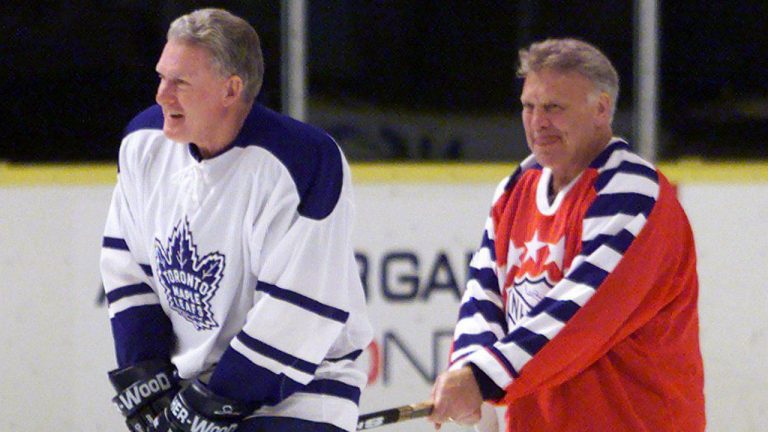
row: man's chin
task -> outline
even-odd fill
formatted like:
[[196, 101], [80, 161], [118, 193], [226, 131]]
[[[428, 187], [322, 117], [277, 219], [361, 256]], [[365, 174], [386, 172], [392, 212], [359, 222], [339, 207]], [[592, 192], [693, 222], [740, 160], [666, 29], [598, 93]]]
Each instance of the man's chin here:
[[550, 166], [556, 159], [555, 155], [551, 154], [553, 153], [547, 149], [535, 148], [533, 152], [536, 160], [540, 165], [545, 166]]
[[179, 132], [179, 131], [171, 129], [163, 128], [163, 132], [167, 139], [172, 140], [172, 141], [181, 143], [188, 142], [189, 142], [184, 135], [184, 134]]

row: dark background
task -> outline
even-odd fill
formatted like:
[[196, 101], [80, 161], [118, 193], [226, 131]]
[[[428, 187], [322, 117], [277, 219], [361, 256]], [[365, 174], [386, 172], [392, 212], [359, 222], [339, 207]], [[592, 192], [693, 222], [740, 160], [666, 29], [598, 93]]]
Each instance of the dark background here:
[[[514, 76], [519, 48], [547, 36], [572, 36], [588, 40], [602, 49], [614, 62], [622, 79], [619, 110], [631, 110], [633, 99], [633, 1], [564, 2], [560, 1], [510, 1], [394, 0], [390, 1], [308, 0], [310, 97], [344, 103], [358, 101], [385, 108], [400, 107], [433, 113], [517, 113], [520, 83]], [[176, 16], [202, 6], [222, 6], [252, 22], [262, 38], [267, 69], [261, 102], [280, 110], [280, 1], [137, 1], [93, 1], [9, 2], [0, 7], [0, 90], [3, 102], [0, 111], [0, 161], [114, 161], [124, 125], [140, 110], [153, 102], [157, 81], [154, 67], [163, 45], [167, 26]], [[661, 26], [660, 157], [666, 160], [692, 156], [710, 159], [768, 158], [768, 31], [764, 22], [768, 14], [768, 2], [678, 0], [660, 3]]]

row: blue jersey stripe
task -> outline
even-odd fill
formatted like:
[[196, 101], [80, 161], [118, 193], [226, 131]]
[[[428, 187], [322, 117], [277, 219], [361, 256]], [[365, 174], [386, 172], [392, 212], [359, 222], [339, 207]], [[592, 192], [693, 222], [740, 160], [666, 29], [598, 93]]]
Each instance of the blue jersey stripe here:
[[605, 234], [600, 234], [591, 240], [582, 242], [582, 247], [580, 253], [586, 257], [594, 252], [601, 246], [611, 239], [614, 236]]
[[489, 331], [477, 334], [463, 334], [458, 337], [454, 342], [454, 352], [472, 345], [489, 346], [496, 342], [498, 339], [496, 335]]
[[599, 192], [611, 181], [616, 174], [621, 173], [633, 174], [645, 177], [657, 183], [658, 183], [658, 173], [653, 169], [647, 166], [626, 161], [625, 161], [615, 168], [601, 172], [595, 182], [595, 189]]
[[636, 193], [615, 193], [611, 194], [598, 195], [586, 213], [585, 218], [608, 216], [612, 216], [618, 214], [636, 215], [642, 213], [647, 217], [655, 204], [655, 198]]
[[151, 277], [153, 277], [153, 271], [151, 265], [147, 264], [142, 264], [140, 263], [139, 265], [146, 276]]
[[596, 289], [608, 275], [608, 272], [590, 263], [585, 261], [578, 266], [574, 271], [568, 274], [567, 278], [574, 282], [584, 284]]
[[598, 157], [594, 159], [590, 165], [591, 168], [599, 169], [605, 165], [613, 153], [618, 150], [630, 150], [630, 146], [627, 142], [620, 140], [611, 143], [602, 151]]
[[169, 360], [174, 338], [175, 338], [170, 320], [165, 314], [159, 304], [135, 306], [116, 314], [110, 321], [114, 338], [117, 361], [119, 367], [126, 367], [144, 361], [156, 359]]
[[588, 256], [597, 250], [600, 246], [605, 245], [622, 254], [627, 250], [636, 237], [630, 232], [624, 229], [615, 235], [610, 235], [602, 234], [597, 236], [592, 240], [583, 242], [581, 252], [582, 255]]
[[473, 279], [477, 280], [480, 285], [485, 289], [489, 289], [497, 293], [499, 292], [498, 279], [495, 273], [492, 269], [488, 268], [478, 269], [470, 266], [468, 273], [468, 279]]
[[143, 283], [136, 284], [120, 287], [111, 291], [105, 295], [109, 305], [120, 299], [131, 296], [140, 294], [144, 294], [153, 292], [152, 288], [147, 284]]
[[531, 331], [523, 327], [518, 327], [502, 339], [504, 343], [513, 342], [525, 351], [530, 355], [533, 356], [543, 348], [543, 347], [549, 340], [544, 336]]
[[483, 236], [480, 247], [482, 248], [484, 247], [489, 249], [491, 258], [493, 262], [497, 262], [496, 255], [495, 247], [495, 243], [488, 235], [487, 229], [485, 232], [484, 230]]
[[112, 237], [103, 237], [102, 247], [110, 249], [124, 250], [127, 251], [130, 249], [124, 239]]
[[306, 393], [310, 393], [324, 395], [328, 395], [346, 399], [358, 404], [360, 399], [361, 391], [359, 388], [336, 380], [327, 379], [313, 380], [312, 382], [299, 391]]
[[281, 288], [271, 284], [262, 281], [258, 281], [256, 289], [266, 293], [273, 297], [287, 302], [324, 317], [341, 323], [345, 323], [349, 317], [349, 313], [340, 309], [327, 305], [295, 292]]
[[294, 356], [282, 351], [252, 337], [242, 331], [237, 335], [237, 339], [250, 349], [260, 354], [270, 358], [280, 363], [311, 375], [316, 371], [317, 365]]
[[477, 313], [480, 313], [486, 321], [492, 322], [500, 325], [506, 332], [506, 323], [503, 311], [500, 309], [493, 303], [487, 300], [482, 300], [471, 298], [460, 306], [459, 319], [470, 317]]
[[629, 247], [635, 239], [635, 236], [630, 232], [625, 229], [616, 234], [616, 235], [606, 242], [606, 245], [610, 247], [616, 251], [623, 254]]
[[272, 406], [276, 405], [303, 387], [301, 383], [291, 379], [284, 374], [277, 374], [259, 365], [253, 363], [243, 355], [235, 350], [230, 348], [225, 351], [209, 382], [209, 387], [215, 394], [241, 401]]
[[581, 308], [578, 304], [572, 301], [564, 301], [556, 300], [545, 296], [530, 312], [529, 315], [538, 315], [543, 312], [544, 312], [562, 322], [566, 322]]

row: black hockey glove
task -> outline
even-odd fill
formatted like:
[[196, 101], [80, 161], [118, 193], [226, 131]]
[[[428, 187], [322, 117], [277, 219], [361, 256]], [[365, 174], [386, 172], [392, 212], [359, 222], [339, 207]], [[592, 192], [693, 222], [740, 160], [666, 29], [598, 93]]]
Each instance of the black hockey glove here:
[[170, 403], [172, 397], [179, 389], [180, 380], [173, 365], [165, 361], [153, 360], [109, 372], [109, 379], [118, 394], [112, 400], [124, 416], [129, 430], [133, 432], [148, 432], [154, 420]]
[[152, 432], [189, 432], [196, 431], [231, 432], [237, 429], [241, 420], [255, 409], [254, 406], [231, 400], [214, 394], [203, 384], [198, 379], [175, 395], [171, 403], [157, 418]]

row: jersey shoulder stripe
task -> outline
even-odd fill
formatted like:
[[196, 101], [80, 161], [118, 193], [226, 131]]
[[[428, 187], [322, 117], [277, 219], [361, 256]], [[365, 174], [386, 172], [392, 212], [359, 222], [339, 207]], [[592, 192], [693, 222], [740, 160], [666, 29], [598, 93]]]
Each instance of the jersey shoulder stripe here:
[[129, 122], [124, 131], [123, 137], [125, 137], [136, 131], [146, 129], [151, 129], [162, 130], [163, 126], [163, 115], [161, 107], [158, 105], [153, 105], [137, 115]]
[[333, 139], [322, 130], [273, 111], [259, 104], [254, 104], [251, 112], [246, 120], [243, 129], [232, 145], [240, 147], [259, 146], [273, 154], [288, 170], [300, 194], [299, 214], [314, 219], [323, 219], [335, 208], [342, 189], [344, 173], [341, 150]]

